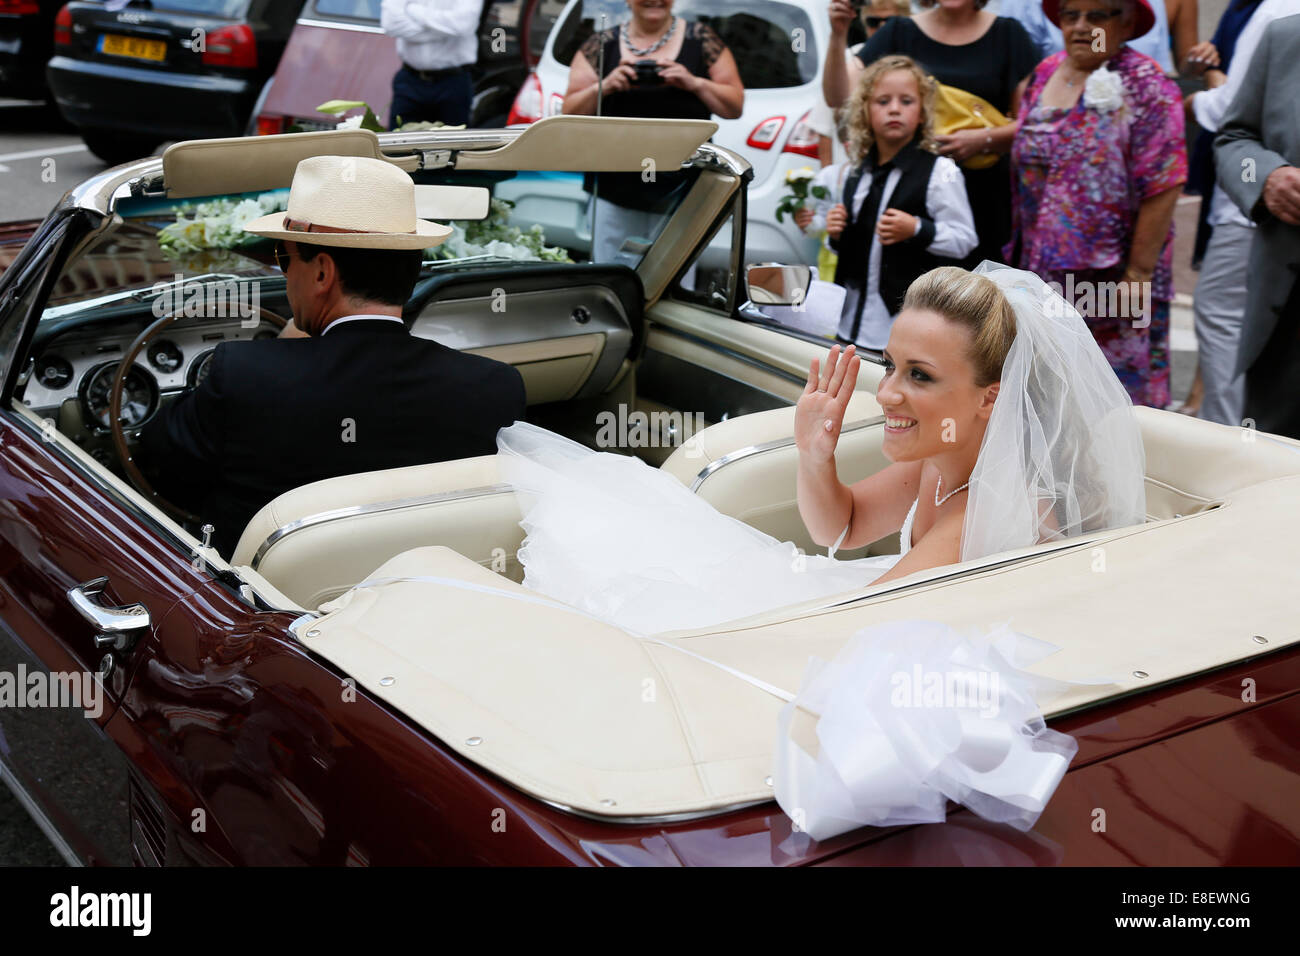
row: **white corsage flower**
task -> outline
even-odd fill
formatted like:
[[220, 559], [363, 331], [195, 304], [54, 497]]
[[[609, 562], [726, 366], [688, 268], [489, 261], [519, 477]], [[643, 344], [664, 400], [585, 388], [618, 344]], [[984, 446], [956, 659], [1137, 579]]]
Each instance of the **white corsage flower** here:
[[1091, 72], [1086, 81], [1083, 96], [1084, 106], [1103, 112], [1110, 112], [1124, 106], [1124, 87], [1122, 77], [1102, 66]]

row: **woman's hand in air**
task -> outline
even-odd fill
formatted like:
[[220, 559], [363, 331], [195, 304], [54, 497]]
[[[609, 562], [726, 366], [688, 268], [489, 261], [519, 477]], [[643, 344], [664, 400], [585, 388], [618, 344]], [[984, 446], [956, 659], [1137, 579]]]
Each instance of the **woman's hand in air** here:
[[807, 384], [796, 406], [795, 419], [795, 439], [799, 454], [816, 463], [832, 461], [846, 410], [855, 387], [861, 362], [852, 345], [840, 355], [840, 346], [836, 345], [831, 349], [826, 361], [825, 369], [819, 369], [819, 359], [812, 360]]
[[843, 203], [838, 203], [829, 210], [827, 217], [827, 232], [831, 238], [838, 239], [847, 224], [847, 210]]
[[805, 206], [801, 206], [794, 212], [794, 220], [796, 224], [801, 230], [806, 231], [808, 226], [812, 221], [814, 217], [813, 210]]
[[677, 61], [666, 63], [661, 63], [659, 67], [659, 75], [664, 84], [683, 89], [689, 92], [695, 92], [703, 79], [694, 74], [681, 63]]

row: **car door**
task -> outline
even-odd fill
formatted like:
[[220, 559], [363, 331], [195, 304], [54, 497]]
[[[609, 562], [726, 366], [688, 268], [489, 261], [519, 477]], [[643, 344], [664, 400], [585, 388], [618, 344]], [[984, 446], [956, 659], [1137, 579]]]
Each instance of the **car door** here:
[[115, 720], [134, 666], [139, 643], [165, 627], [175, 632], [172, 640], [183, 640], [193, 624], [187, 616], [167, 613], [183, 598], [210, 581], [179, 548], [168, 548], [137, 506], [78, 458], [79, 450], [12, 398], [24, 369], [18, 361], [61, 262], [85, 221], [68, 214], [47, 221], [0, 280], [0, 366], [4, 374], [0, 413], [0, 767], [8, 783], [69, 862], [125, 864], [133, 861], [132, 809], [141, 796], [133, 790], [128, 762], [116, 742]]

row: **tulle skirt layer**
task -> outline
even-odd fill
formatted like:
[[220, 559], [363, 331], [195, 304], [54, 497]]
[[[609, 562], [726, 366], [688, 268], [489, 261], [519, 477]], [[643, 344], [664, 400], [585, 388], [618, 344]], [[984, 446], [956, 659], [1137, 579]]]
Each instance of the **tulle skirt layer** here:
[[499, 431], [497, 439], [502, 477], [519, 491], [526, 537], [518, 556], [525, 570], [524, 585], [639, 635], [703, 627], [862, 588], [894, 565], [897, 555], [843, 561], [800, 553], [793, 543], [780, 541], [720, 512], [684, 487], [675, 477], [629, 456], [596, 452], [547, 430], [521, 422]]

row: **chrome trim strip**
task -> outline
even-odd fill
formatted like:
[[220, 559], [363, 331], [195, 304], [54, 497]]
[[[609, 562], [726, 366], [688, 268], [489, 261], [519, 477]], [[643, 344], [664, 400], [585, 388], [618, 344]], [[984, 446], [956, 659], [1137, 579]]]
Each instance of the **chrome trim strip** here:
[[[737, 449], [712, 461], [699, 472], [693, 481], [689, 491], [694, 493], [710, 475], [724, 466], [738, 460], [758, 454], [795, 444], [795, 437], [791, 436]], [[882, 416], [856, 422], [842, 428], [841, 434], [883, 424], [886, 418]]]
[[297, 25], [301, 25], [336, 30], [384, 35], [384, 30], [378, 26], [372, 26], [368, 24], [336, 22], [303, 17], [296, 20]]
[[45, 813], [21, 785], [2, 760], [0, 760], [0, 778], [27, 812], [56, 850], [70, 866], [80, 867], [85, 865], [58, 831]]
[[773, 802], [775, 797], [732, 804], [726, 806], [696, 811], [686, 811], [654, 815], [626, 816], [604, 815], [585, 810], [578, 809], [558, 802], [542, 798], [531, 793], [532, 798], [548, 806], [574, 816], [605, 824], [637, 826], [678, 823], [703, 819], [754, 807]]
[[268, 552], [281, 540], [299, 530], [332, 521], [363, 515], [394, 511], [433, 503], [507, 493], [513, 491], [513, 485], [504, 483], [437, 493], [429, 495], [346, 507], [309, 515], [279, 527], [269, 535], [258, 549], [249, 566], [256, 571]]

